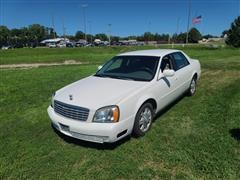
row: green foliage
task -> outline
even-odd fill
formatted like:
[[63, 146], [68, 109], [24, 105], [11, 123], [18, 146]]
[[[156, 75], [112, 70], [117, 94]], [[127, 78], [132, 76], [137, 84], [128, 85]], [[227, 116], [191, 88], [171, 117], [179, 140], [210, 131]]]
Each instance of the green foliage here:
[[183, 43], [187, 42], [186, 41], [186, 37], [187, 33], [181, 33], [177, 35], [176, 38], [176, 42]]
[[85, 39], [85, 33], [84, 33], [81, 31], [77, 31], [75, 35], [75, 38], [76, 40]]
[[10, 30], [5, 26], [0, 26], [0, 47], [7, 44], [9, 40], [10, 32]]
[[108, 40], [108, 36], [107, 35], [103, 33], [100, 33], [95, 35], [95, 39], [99, 39], [103, 41], [107, 41]]
[[240, 47], [240, 16], [238, 16], [231, 25], [230, 29], [227, 32], [227, 38], [226, 43], [231, 46], [236, 47]]
[[25, 46], [30, 46], [31, 43], [35, 43], [37, 45], [43, 40], [45, 39], [57, 37], [57, 35], [53, 28], [50, 28], [42, 26], [38, 24], [34, 24], [27, 27], [25, 27], [18, 29], [15, 28], [10, 30], [6, 27], [4, 26], [0, 26], [0, 46], [7, 45], [11, 45], [13, 46], [19, 44]]
[[217, 38], [219, 36], [210, 35], [212, 34], [208, 34], [201, 37], [207, 39], [212, 38]]
[[188, 41], [191, 43], [198, 43], [198, 42], [202, 37], [201, 33], [195, 28], [191, 28], [189, 32], [189, 36], [188, 39], [189, 37]]

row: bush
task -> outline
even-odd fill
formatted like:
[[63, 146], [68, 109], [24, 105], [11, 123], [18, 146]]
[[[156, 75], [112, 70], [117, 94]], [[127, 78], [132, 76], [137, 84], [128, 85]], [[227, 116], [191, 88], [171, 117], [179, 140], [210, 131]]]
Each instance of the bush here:
[[202, 37], [201, 33], [195, 28], [192, 28], [189, 32], [189, 39], [188, 39], [190, 43], [198, 43], [198, 42]]

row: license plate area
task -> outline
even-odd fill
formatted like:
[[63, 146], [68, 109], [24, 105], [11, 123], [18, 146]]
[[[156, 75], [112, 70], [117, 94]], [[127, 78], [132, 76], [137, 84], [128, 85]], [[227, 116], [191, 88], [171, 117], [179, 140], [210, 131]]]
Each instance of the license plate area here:
[[62, 130], [67, 132], [71, 131], [70, 130], [69, 126], [59, 123]]

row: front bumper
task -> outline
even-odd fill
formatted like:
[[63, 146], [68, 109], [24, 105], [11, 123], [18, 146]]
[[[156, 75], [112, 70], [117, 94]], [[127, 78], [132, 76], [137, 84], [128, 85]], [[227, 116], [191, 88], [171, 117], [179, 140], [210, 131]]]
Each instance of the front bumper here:
[[131, 127], [131, 122], [130, 120], [126, 120], [120, 121], [116, 123], [98, 123], [83, 121], [74, 120], [69, 118], [67, 118], [56, 113], [55, 112], [54, 110], [50, 105], [47, 110], [53, 125], [53, 127], [62, 133], [68, 136], [87, 141], [95, 142], [100, 143], [109, 142], [113, 142], [117, 141], [131, 133], [132, 128]]

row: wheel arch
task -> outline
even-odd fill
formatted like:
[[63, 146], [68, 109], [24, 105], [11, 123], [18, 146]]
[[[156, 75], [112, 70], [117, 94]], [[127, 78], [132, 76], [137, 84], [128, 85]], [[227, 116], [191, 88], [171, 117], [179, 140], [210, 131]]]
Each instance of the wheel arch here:
[[136, 106], [135, 111], [135, 115], [136, 115], [138, 111], [142, 106], [143, 104], [147, 103], [151, 103], [153, 107], [154, 113], [156, 112], [157, 108], [157, 102], [153, 97], [149, 96], [145, 97], [140, 99], [139, 100]]

